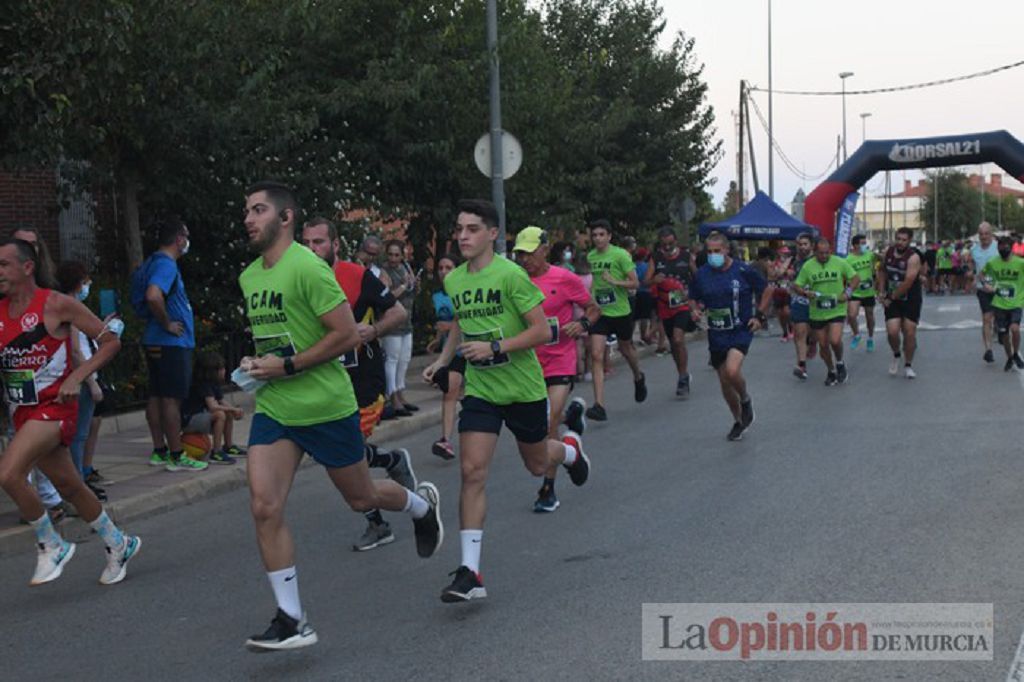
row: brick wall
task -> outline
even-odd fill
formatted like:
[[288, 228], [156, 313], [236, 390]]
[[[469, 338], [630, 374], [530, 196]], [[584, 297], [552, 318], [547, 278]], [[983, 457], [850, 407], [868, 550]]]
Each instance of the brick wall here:
[[18, 225], [30, 225], [39, 230], [44, 237], [52, 254], [60, 254], [58, 217], [59, 213], [55, 172], [51, 170], [35, 170], [14, 172], [0, 171], [0, 234], [5, 234]]

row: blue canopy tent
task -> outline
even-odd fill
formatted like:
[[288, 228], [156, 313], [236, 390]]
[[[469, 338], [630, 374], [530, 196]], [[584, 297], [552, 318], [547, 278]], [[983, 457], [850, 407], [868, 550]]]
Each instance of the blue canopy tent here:
[[753, 199], [735, 215], [723, 221], [701, 224], [699, 232], [701, 238], [705, 238], [713, 231], [718, 231], [735, 240], [795, 240], [801, 233], [809, 233], [818, 237], [819, 230], [794, 218], [767, 196], [764, 192], [758, 191]]

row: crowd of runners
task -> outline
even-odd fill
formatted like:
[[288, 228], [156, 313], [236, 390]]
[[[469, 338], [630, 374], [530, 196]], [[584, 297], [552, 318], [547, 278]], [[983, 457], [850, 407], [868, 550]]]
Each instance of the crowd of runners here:
[[[643, 285], [652, 293], [676, 366], [675, 396], [685, 401], [691, 395], [686, 333], [706, 329], [710, 360], [732, 420], [727, 439], [740, 440], [756, 419], [742, 365], [772, 309], [796, 352], [795, 376], [803, 381], [816, 353], [824, 363], [827, 387], [848, 381], [842, 330], [849, 323], [855, 350], [867, 334], [866, 351], [875, 351], [875, 310], [881, 304], [892, 361], [889, 372], [912, 378], [926, 269], [907, 229], [898, 230], [895, 242], [879, 258], [856, 236], [848, 257], [836, 257], [828, 240], [803, 235], [762, 270], [736, 257], [727, 236], [713, 232], [704, 242], [701, 264], [669, 226], [658, 232], [658, 244], [640, 278], [630, 254], [613, 243], [612, 225], [600, 220], [589, 224], [591, 285], [566, 268], [551, 263], [548, 233], [529, 226], [516, 233], [512, 259], [495, 253], [499, 216], [489, 201], [469, 200], [458, 203], [454, 239], [459, 251], [437, 258], [447, 310], [439, 356], [422, 373], [445, 393], [444, 435], [432, 452], [453, 459], [454, 404], [462, 395], [458, 423], [460, 562], [439, 597], [446, 603], [486, 598], [481, 568], [488, 473], [503, 425], [512, 433], [527, 472], [542, 479], [533, 510], [549, 514], [560, 506], [555, 484], [561, 466], [574, 486], [585, 486], [592, 470], [582, 439], [588, 419], [607, 420], [604, 351], [612, 335], [632, 373], [635, 402], [647, 400], [647, 386], [635, 350], [631, 293]], [[232, 379], [257, 396], [250, 434], [247, 471], [251, 511], [260, 554], [277, 607], [269, 627], [245, 642], [254, 650], [296, 649], [318, 641], [300, 600], [294, 544], [284, 513], [296, 470], [306, 452], [318, 462], [350, 508], [365, 515], [368, 528], [353, 548], [369, 550], [395, 540], [382, 510], [410, 516], [418, 557], [433, 557], [444, 540], [440, 491], [430, 482], [417, 480], [408, 450], [387, 450], [368, 442], [384, 408], [384, 369], [379, 338], [403, 323], [407, 312], [371, 270], [339, 259], [336, 226], [322, 217], [301, 222], [299, 203], [290, 187], [263, 181], [246, 190], [244, 225], [255, 260], [238, 276], [256, 353], [242, 360]], [[34, 466], [43, 471], [103, 540], [107, 556], [100, 583], [120, 582], [143, 543], [116, 526], [74, 469], [66, 446], [75, 428], [75, 400], [83, 380], [109, 362], [118, 351], [120, 326], [99, 320], [80, 301], [36, 285], [36, 252], [28, 242], [0, 240], [0, 366], [16, 432], [0, 460], [0, 484], [34, 528], [39, 551], [32, 586], [57, 580], [76, 548], [60, 535], [26, 477]], [[1024, 261], [984, 223], [965, 265], [974, 274], [984, 322], [985, 361], [993, 362], [993, 337], [1004, 347], [1007, 370], [1024, 365], [1019, 353], [1021, 309], [1024, 304]], [[579, 339], [586, 338], [593, 361], [593, 401], [573, 395]], [[97, 352], [77, 367], [70, 361], [69, 340], [73, 327], [97, 342]], [[371, 478], [370, 467], [384, 469], [386, 478]]]

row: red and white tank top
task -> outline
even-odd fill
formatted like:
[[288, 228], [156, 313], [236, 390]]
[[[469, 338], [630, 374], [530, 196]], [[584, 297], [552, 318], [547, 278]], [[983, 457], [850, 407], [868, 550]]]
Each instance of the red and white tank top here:
[[39, 288], [26, 310], [18, 318], [10, 315], [10, 298], [0, 299], [0, 370], [8, 402], [11, 407], [48, 404], [56, 401], [61, 384], [72, 372], [70, 336], [66, 339], [57, 339], [47, 332], [44, 322], [44, 308], [52, 290]]

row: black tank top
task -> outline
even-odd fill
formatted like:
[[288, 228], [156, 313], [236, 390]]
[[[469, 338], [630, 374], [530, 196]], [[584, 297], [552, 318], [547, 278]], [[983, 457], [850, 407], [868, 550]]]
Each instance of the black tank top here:
[[[909, 266], [909, 259], [916, 254], [920, 257], [919, 251], [909, 246], [902, 254], [898, 253], [895, 246], [890, 246], [885, 253], [884, 264], [886, 270], [889, 294], [905, 281]], [[921, 295], [921, 284], [918, 276], [907, 293], [908, 298], [916, 297]]]

